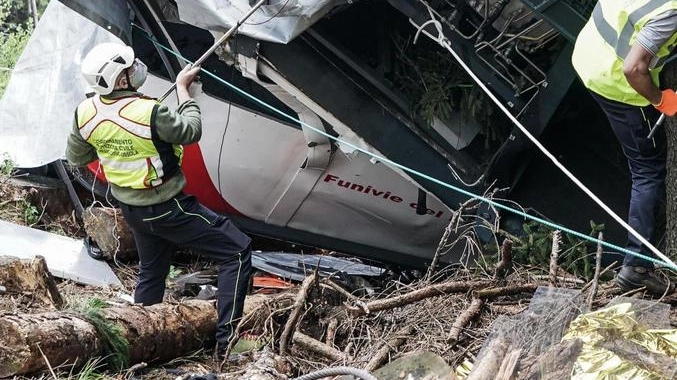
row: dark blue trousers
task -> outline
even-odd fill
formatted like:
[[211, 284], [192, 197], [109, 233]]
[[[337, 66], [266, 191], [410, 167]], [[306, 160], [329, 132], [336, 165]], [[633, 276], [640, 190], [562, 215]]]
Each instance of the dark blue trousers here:
[[[650, 129], [654, 125], [660, 114], [653, 106], [637, 107], [610, 100], [593, 93], [594, 99], [598, 102], [605, 113], [628, 161], [632, 181], [632, 185], [628, 218], [628, 224], [632, 227], [643, 237], [651, 241], [656, 227], [656, 218], [659, 207], [665, 200], [666, 156], [666, 141], [664, 129], [660, 128], [652, 139], [647, 139]], [[632, 235], [628, 234], [628, 249], [650, 257], [656, 256], [645, 247]], [[653, 263], [626, 253], [623, 265], [634, 266], [653, 267]]]
[[162, 302], [165, 289], [165, 283], [170, 267], [170, 259], [175, 247], [180, 245], [213, 261], [218, 267], [217, 323], [216, 340], [218, 345], [224, 347], [232, 340], [236, 325], [241, 318], [251, 270], [250, 238], [238, 229], [227, 217], [215, 213], [202, 205], [192, 196], [181, 194], [165, 202], [150, 206], [131, 206], [120, 202], [120, 207], [134, 235], [140, 261], [138, 281], [134, 296], [135, 302], [146, 306]]

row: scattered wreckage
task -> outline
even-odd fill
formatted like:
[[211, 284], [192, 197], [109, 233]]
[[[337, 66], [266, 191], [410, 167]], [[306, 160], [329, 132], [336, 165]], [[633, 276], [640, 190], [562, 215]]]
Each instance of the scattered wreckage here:
[[[400, 0], [378, 1], [287, 1], [267, 3], [238, 29], [238, 33], [204, 62], [201, 91], [195, 95], [201, 105], [204, 122], [202, 141], [187, 147], [183, 165], [189, 184], [186, 191], [196, 195], [206, 206], [229, 215], [248, 232], [344, 252], [383, 262], [416, 266], [429, 263], [452, 215], [471, 194], [482, 194], [487, 189], [508, 189], [498, 193], [560, 221], [586, 227], [592, 217], [602, 224], [609, 219], [589, 207], [570, 207], [574, 203], [587, 206], [557, 174], [529, 160], [532, 150], [529, 142], [462, 72], [454, 58], [437, 43], [450, 40], [461, 60], [535, 136], [542, 136], [550, 125], [558, 153], [583, 162], [590, 158], [581, 146], [572, 146], [563, 136], [585, 126], [571, 120], [570, 99], [580, 95], [569, 60], [574, 37], [595, 4], [587, 0], [563, 0], [540, 4], [533, 0], [444, 1]], [[246, 1], [120, 0], [102, 2], [63, 0], [50, 2], [15, 69], [5, 96], [0, 101], [1, 134], [0, 151], [8, 153], [19, 167], [35, 167], [61, 160], [75, 107], [86, 95], [86, 86], [79, 74], [79, 61], [94, 44], [107, 41], [130, 43], [152, 72], [142, 92], [158, 97], [170, 88], [175, 74], [188, 60], [196, 60], [253, 5]], [[599, 190], [615, 209], [625, 209], [625, 201], [609, 185], [628, 179], [619, 162], [601, 161], [599, 170], [586, 163], [578, 168], [599, 181]], [[105, 176], [92, 164], [89, 171], [74, 171], [74, 177], [86, 187], [105, 195]], [[490, 224], [497, 223], [493, 207], [467, 211]], [[458, 262], [464, 253], [459, 244], [440, 258], [446, 262]], [[504, 216], [500, 227], [521, 229], [522, 219]], [[589, 131], [599, 141], [612, 141], [609, 131]], [[623, 235], [609, 223], [607, 239]], [[617, 149], [615, 144], [596, 143], [598, 149]], [[465, 192], [455, 191], [426, 178], [433, 178]], [[486, 238], [481, 222], [476, 222], [479, 236]], [[176, 98], [171, 95], [164, 102], [174, 105]], [[551, 202], [561, 196], [571, 202]], [[619, 155], [600, 155], [613, 161]]]

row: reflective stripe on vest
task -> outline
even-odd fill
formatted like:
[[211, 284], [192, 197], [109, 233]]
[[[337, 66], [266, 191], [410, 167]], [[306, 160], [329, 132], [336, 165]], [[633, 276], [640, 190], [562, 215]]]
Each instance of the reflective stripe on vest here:
[[598, 31], [605, 41], [614, 48], [618, 57], [624, 60], [631, 48], [631, 40], [636, 30], [636, 26], [642, 26], [647, 21], [640, 23], [642, 19], [650, 14], [655, 10], [667, 3], [665, 0], [650, 0], [638, 8], [627, 15], [627, 19], [622, 29], [619, 33], [610, 25], [604, 17], [602, 6], [602, 1], [598, 1], [592, 13], [593, 20]]
[[[642, 27], [654, 17], [667, 11], [677, 11], [677, 0], [599, 0], [593, 10], [591, 19], [585, 25], [578, 36], [572, 57], [572, 63], [582, 81], [588, 89], [606, 98], [635, 106], [645, 106], [650, 104], [648, 100], [636, 92], [628, 82], [623, 72], [623, 62]], [[658, 86], [658, 78], [663, 65], [677, 39], [677, 32], [659, 48], [650, 68], [650, 75], [654, 83]]]
[[[78, 124], [82, 137], [95, 147], [108, 181], [118, 186], [136, 189], [144, 189], [158, 186], [163, 183], [163, 178], [176, 172], [182, 156], [182, 146], [154, 140], [150, 117], [157, 102], [151, 99], [135, 97], [112, 100], [103, 100], [97, 96], [82, 102], [78, 108]], [[159, 150], [171, 153], [163, 159]]]

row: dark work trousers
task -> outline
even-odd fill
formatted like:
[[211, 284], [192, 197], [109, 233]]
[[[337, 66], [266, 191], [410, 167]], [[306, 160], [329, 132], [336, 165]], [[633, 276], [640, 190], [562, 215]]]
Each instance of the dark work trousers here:
[[[661, 113], [651, 105], [644, 107], [633, 106], [610, 100], [593, 93], [593, 96], [603, 109], [628, 161], [632, 182], [630, 204], [628, 214], [628, 224], [647, 240], [652, 240], [656, 224], [656, 219], [659, 208], [665, 201], [666, 155], [666, 140], [663, 126], [659, 129], [652, 139], [646, 138]], [[656, 257], [653, 253], [641, 244], [637, 238], [628, 233], [627, 249], [637, 252], [650, 257]], [[632, 266], [653, 267], [653, 263], [630, 254], [626, 254], [623, 265]]]
[[217, 214], [200, 204], [195, 197], [182, 194], [165, 202], [150, 206], [130, 206], [120, 202], [121, 209], [134, 235], [140, 262], [140, 269], [138, 281], [134, 296], [135, 302], [146, 306], [162, 302], [165, 289], [165, 283], [170, 267], [170, 257], [177, 245], [189, 248], [214, 262], [218, 266], [217, 303], [218, 316], [216, 340], [219, 347], [225, 347], [232, 340], [237, 321], [241, 318], [251, 270], [250, 238], [238, 229], [227, 217]]

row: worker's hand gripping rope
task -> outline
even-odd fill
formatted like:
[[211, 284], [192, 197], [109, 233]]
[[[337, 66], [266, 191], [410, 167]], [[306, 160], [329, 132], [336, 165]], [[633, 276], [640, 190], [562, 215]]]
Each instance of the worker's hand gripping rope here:
[[674, 90], [670, 89], [666, 89], [662, 91], [662, 95], [661, 100], [659, 104], [654, 104], [654, 107], [662, 113], [670, 117], [674, 116], [677, 112], [677, 94]]

